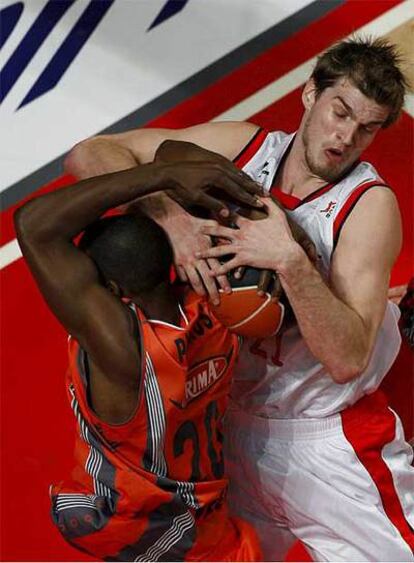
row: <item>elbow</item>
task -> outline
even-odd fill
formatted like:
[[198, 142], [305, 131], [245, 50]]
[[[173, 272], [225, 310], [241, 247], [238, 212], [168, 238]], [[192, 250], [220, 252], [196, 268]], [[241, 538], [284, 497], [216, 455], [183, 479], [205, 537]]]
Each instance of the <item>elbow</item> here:
[[40, 196], [31, 200], [20, 207], [14, 214], [13, 220], [17, 238], [20, 244], [24, 244], [26, 246], [31, 243], [43, 240], [42, 239], [46, 223], [41, 200], [43, 196]]
[[34, 234], [35, 228], [34, 229], [35, 223], [33, 219], [32, 207], [31, 202], [29, 202], [18, 208], [13, 217], [16, 234], [18, 241], [21, 243], [31, 238]]
[[328, 372], [335, 383], [340, 384], [346, 384], [359, 377], [364, 373], [368, 366], [372, 353], [375, 339], [371, 337], [369, 331], [365, 330], [357, 340], [353, 340], [352, 347], [347, 347], [343, 354], [335, 354], [335, 358], [331, 364], [326, 366]]
[[342, 366], [339, 368], [331, 369], [329, 373], [334, 382], [341, 385], [345, 384], [355, 379], [362, 374], [363, 370], [361, 370], [355, 367], [347, 366]]
[[77, 173], [76, 172], [79, 165], [80, 155], [81, 151], [79, 145], [75, 145], [65, 156], [63, 162], [63, 169], [65, 174], [70, 174], [77, 177]]
[[65, 173], [73, 176], [80, 180], [88, 178], [92, 175], [90, 172], [91, 164], [96, 157], [97, 152], [102, 143], [102, 142], [107, 143], [99, 135], [85, 140], [75, 145], [66, 155], [63, 162], [63, 169]]
[[345, 361], [341, 364], [335, 365], [329, 369], [329, 373], [334, 382], [341, 385], [348, 383], [362, 375], [367, 367], [369, 361], [364, 358], [356, 358], [351, 360]]

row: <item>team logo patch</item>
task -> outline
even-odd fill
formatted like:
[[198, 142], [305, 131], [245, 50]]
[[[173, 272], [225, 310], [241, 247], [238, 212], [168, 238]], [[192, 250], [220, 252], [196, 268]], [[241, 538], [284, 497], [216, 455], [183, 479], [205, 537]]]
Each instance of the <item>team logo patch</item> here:
[[169, 400], [176, 406], [181, 409], [186, 407], [189, 403], [201, 395], [213, 386], [216, 382], [220, 380], [227, 369], [229, 362], [227, 356], [217, 356], [206, 360], [193, 367], [188, 373], [185, 388], [185, 398], [181, 403], [172, 399]]
[[326, 208], [321, 210], [320, 209], [320, 213], [325, 213], [325, 217], [329, 219], [336, 207], [337, 203], [338, 202], [330, 201]]

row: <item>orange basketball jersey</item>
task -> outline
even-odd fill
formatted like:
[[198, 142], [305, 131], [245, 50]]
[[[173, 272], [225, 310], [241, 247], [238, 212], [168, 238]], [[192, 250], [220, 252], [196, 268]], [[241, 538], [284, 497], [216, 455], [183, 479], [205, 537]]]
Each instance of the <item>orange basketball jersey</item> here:
[[137, 408], [130, 420], [121, 424], [109, 424], [99, 419], [89, 406], [87, 398], [88, 372], [87, 356], [75, 339], [69, 338], [68, 393], [78, 424], [78, 436], [75, 450], [76, 464], [72, 482], [51, 487], [52, 517], [66, 540], [76, 547], [101, 559], [129, 561], [184, 560], [253, 560], [259, 556], [254, 533], [247, 526], [229, 518], [225, 499], [227, 487], [222, 454], [222, 420], [227, 404], [233, 366], [238, 352], [238, 340], [213, 317], [206, 302], [190, 292], [186, 298], [180, 328], [160, 321], [147, 320], [138, 308], [133, 307], [139, 328], [141, 356], [140, 387]]

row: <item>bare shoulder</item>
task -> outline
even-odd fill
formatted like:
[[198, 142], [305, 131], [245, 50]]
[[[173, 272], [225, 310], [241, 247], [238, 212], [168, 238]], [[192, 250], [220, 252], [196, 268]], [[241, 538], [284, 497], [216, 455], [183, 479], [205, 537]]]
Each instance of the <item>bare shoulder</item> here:
[[401, 218], [397, 198], [391, 189], [379, 186], [375, 186], [366, 192], [357, 203], [346, 220], [339, 238], [336, 254], [341, 254], [341, 250], [352, 247], [353, 252], [383, 252], [392, 263], [400, 251], [402, 240], [402, 233]]
[[143, 163], [152, 161], [159, 145], [166, 140], [172, 140], [192, 142], [204, 148], [220, 154], [231, 160], [239, 153], [254, 135], [259, 128], [257, 125], [247, 122], [208, 122], [181, 129], [152, 128], [137, 129], [101, 138], [112, 140], [133, 152], [138, 161]]

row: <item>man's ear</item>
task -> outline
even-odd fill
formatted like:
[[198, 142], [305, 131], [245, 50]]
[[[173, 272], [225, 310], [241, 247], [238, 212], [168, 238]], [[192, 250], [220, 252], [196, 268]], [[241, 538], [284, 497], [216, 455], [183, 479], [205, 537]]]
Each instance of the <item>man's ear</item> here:
[[122, 298], [123, 296], [123, 292], [119, 285], [116, 282], [112, 280], [108, 280], [106, 283], [106, 287], [111, 293], [117, 297]]
[[316, 100], [316, 86], [313, 79], [309, 79], [306, 83], [303, 89], [302, 94], [302, 100], [305, 110], [309, 111], [313, 106]]

